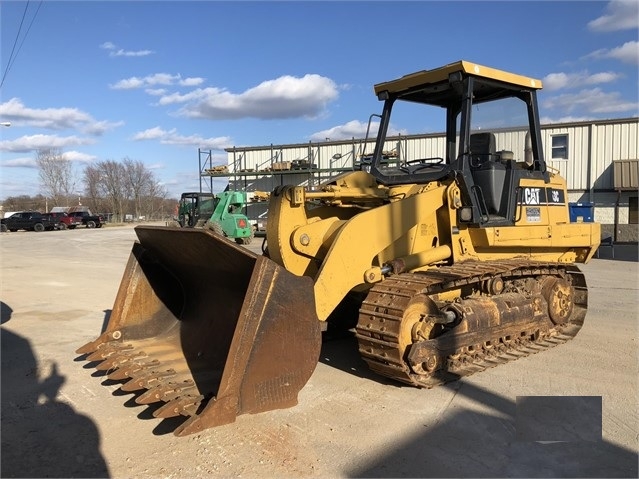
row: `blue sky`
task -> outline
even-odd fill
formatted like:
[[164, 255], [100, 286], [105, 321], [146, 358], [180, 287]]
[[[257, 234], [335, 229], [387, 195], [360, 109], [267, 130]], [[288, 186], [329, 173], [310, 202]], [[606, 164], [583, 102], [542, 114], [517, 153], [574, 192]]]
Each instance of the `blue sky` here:
[[[433, 68], [462, 59], [541, 79], [545, 84], [540, 96], [540, 112], [543, 123], [638, 116], [639, 1], [441, 1], [311, 2], [129, 1], [1, 1], [0, 6], [1, 53], [0, 122], [11, 122], [11, 127], [0, 127], [0, 197], [40, 193], [35, 159], [38, 149], [57, 148], [74, 163], [78, 175], [90, 162], [128, 158], [147, 164], [175, 198], [182, 191], [199, 189], [198, 148], [212, 150], [215, 162], [226, 163], [225, 147], [296, 143], [364, 137], [369, 116], [382, 108], [373, 93], [373, 85], [416, 71]], [[411, 134], [443, 131], [443, 125], [393, 124], [394, 129]]]

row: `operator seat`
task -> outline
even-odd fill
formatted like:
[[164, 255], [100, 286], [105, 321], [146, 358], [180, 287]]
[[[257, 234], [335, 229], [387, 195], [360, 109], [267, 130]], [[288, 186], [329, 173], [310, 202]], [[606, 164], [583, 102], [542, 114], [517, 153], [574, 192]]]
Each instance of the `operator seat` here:
[[470, 137], [471, 166], [478, 167], [483, 164], [496, 158], [496, 141], [495, 134], [491, 132], [484, 132], [480, 133], [473, 133]]
[[502, 196], [506, 179], [506, 172], [507, 168], [499, 159], [499, 155], [496, 154], [496, 142], [494, 133], [490, 132], [473, 133], [470, 138], [470, 163], [473, 179], [476, 186], [480, 188], [481, 192], [487, 211], [482, 212], [488, 215], [498, 215], [503, 216], [502, 205]]

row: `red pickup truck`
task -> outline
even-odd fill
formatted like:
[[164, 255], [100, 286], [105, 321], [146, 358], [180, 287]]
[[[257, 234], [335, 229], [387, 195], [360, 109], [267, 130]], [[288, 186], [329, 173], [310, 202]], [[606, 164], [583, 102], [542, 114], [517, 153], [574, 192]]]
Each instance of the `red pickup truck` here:
[[56, 229], [60, 230], [69, 229], [73, 229], [82, 224], [81, 220], [75, 217], [63, 212], [51, 212], [42, 214], [55, 220], [56, 224]]

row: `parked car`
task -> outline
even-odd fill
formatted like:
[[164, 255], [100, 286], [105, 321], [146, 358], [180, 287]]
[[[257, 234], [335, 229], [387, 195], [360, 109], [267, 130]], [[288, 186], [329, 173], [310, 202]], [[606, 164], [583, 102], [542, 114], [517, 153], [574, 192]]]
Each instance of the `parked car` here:
[[101, 228], [104, 223], [104, 218], [100, 215], [93, 215], [88, 211], [73, 211], [66, 214], [82, 222], [80, 223], [88, 228]]
[[0, 231], [4, 232], [9, 231], [14, 232], [21, 229], [29, 231], [30, 230], [38, 232], [46, 230], [54, 230], [56, 227], [56, 220], [41, 213], [36, 211], [24, 211], [22, 212], [15, 213], [7, 218], [2, 218], [0, 221]]
[[44, 213], [43, 216], [52, 218], [56, 223], [56, 228], [60, 230], [69, 229], [75, 229], [77, 226], [82, 224], [81, 220], [74, 216], [70, 216], [64, 212], [51, 212], [49, 213]]

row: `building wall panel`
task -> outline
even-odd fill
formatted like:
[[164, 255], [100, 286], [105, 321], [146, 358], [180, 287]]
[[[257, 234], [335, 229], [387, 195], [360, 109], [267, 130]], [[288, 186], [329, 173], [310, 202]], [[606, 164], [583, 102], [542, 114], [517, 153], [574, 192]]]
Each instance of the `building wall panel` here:
[[[625, 121], [617, 121], [543, 126], [541, 134], [546, 162], [549, 166], [558, 170], [566, 179], [570, 190], [609, 189], [613, 187], [612, 160], [639, 158], [639, 119], [629, 119]], [[374, 149], [374, 139], [369, 140], [366, 144], [362, 140], [286, 145], [228, 149], [229, 170], [250, 169], [260, 170], [277, 161], [309, 160], [322, 169], [351, 167], [364, 153], [371, 155]], [[389, 139], [384, 146], [384, 151], [397, 151], [401, 159], [443, 157], [445, 153], [445, 137], [443, 133]], [[523, 161], [525, 152], [525, 130], [496, 132], [497, 150], [508, 150], [513, 152], [515, 160]], [[568, 160], [552, 160], [552, 137], [559, 134], [568, 134]]]
[[[557, 170], [567, 181], [570, 201], [595, 203], [595, 219], [605, 224], [613, 221], [616, 207], [620, 222], [628, 222], [628, 205], [626, 200], [618, 207], [614, 190], [614, 160], [631, 160], [639, 158], [639, 118], [546, 125], [542, 126], [541, 136], [545, 159], [549, 167]], [[257, 172], [270, 167], [275, 161], [309, 160], [325, 172], [312, 175], [307, 173], [283, 175], [267, 174], [255, 177], [234, 177], [232, 187], [249, 191], [270, 191], [280, 184], [296, 184], [313, 186], [329, 178], [331, 169], [352, 168], [364, 153], [373, 154], [375, 141], [372, 137], [365, 145], [362, 139], [331, 141], [313, 143], [227, 149], [227, 155], [230, 172], [252, 169]], [[445, 155], [445, 134], [414, 135], [390, 138], [384, 145], [384, 151], [396, 151], [400, 160], [441, 157]], [[516, 161], [524, 161], [526, 130], [496, 131], [496, 149], [512, 151]], [[568, 160], [552, 160], [552, 137], [559, 134], [568, 134]], [[632, 190], [623, 196], [636, 195]]]

